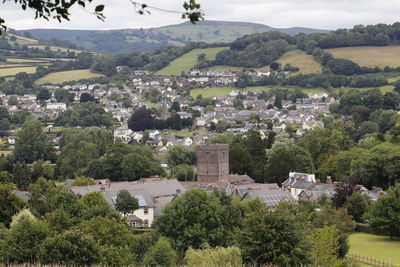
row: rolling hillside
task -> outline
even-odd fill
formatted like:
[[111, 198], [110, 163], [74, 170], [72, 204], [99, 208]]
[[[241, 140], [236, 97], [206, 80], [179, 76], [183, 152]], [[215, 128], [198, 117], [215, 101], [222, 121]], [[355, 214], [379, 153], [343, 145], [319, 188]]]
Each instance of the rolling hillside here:
[[[2, 49], [0, 49], [0, 59], [2, 60], [0, 63], [0, 77], [4, 78], [11, 79], [19, 72], [25, 72], [29, 74], [36, 72], [37, 67], [41, 66], [44, 67], [50, 65], [53, 61], [58, 60], [65, 61], [69, 60], [73, 60], [72, 58], [60, 57], [55, 57], [51, 58], [45, 57], [49, 53], [41, 53], [45, 56], [40, 57], [36, 57], [31, 54], [25, 55], [26, 49], [15, 49], [15, 47], [21, 47], [26, 45], [29, 48], [37, 48], [41, 51], [45, 51], [46, 45], [42, 44], [38, 40], [17, 35], [9, 33], [7, 33], [2, 41]], [[54, 46], [49, 46], [51, 51], [56, 51], [65, 52], [60, 54], [66, 55], [68, 49], [60, 47]], [[76, 53], [81, 51], [75, 50]]]
[[18, 31], [21, 33], [28, 32], [35, 38], [49, 40], [54, 37], [59, 39], [66, 40], [76, 43], [80, 47], [93, 51], [105, 53], [117, 53], [136, 52], [151, 51], [163, 46], [178, 45], [182, 45], [189, 42], [205, 42], [210, 43], [219, 42], [230, 42], [242, 36], [249, 34], [268, 31], [280, 31], [289, 34], [296, 34], [300, 32], [308, 33], [319, 32], [328, 32], [324, 30], [297, 27], [289, 28], [273, 28], [269, 26], [261, 24], [241, 22], [207, 21], [202, 21], [195, 25], [188, 22], [156, 28], [142, 29], [109, 30], [105, 31], [87, 30], [36, 29]]
[[225, 49], [228, 49], [228, 47], [214, 47], [216, 48], [195, 49], [191, 51], [172, 61], [169, 65], [155, 73], [157, 75], [165, 75], [170, 76], [168, 75], [179, 76], [183, 72], [187, 72], [196, 65], [198, 61], [197, 59], [198, 55], [204, 53], [207, 60], [214, 60], [217, 53]]
[[277, 61], [283, 67], [287, 64], [289, 64], [300, 69], [300, 73], [306, 74], [322, 72], [322, 68], [320, 64], [314, 60], [314, 59], [311, 55], [307, 55], [305, 52], [298, 50], [294, 50], [286, 52], [281, 58], [280, 57]]
[[337, 58], [342, 58], [349, 59], [355, 62], [361, 66], [370, 67], [380, 67], [382, 68], [386, 66], [393, 67], [400, 67], [400, 46], [361, 46], [359, 47], [348, 47], [329, 49], [325, 49], [330, 53]]

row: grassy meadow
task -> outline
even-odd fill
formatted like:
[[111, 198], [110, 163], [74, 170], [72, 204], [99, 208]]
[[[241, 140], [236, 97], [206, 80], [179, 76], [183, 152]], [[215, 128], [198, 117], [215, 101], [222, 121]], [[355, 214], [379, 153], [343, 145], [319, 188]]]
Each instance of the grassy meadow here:
[[217, 53], [223, 50], [228, 49], [228, 47], [214, 47], [216, 48], [195, 49], [185, 54], [169, 63], [169, 65], [155, 73], [156, 75], [177, 76], [181, 75], [182, 71], [185, 72], [189, 71], [192, 68], [198, 63], [197, 57], [202, 53], [206, 54], [206, 60], [214, 60]]
[[400, 46], [361, 46], [357, 47], [348, 47], [340, 48], [326, 49], [324, 50], [330, 53], [337, 58], [342, 58], [349, 59], [357, 63], [361, 66], [372, 67], [376, 66], [382, 68], [386, 66], [393, 67], [400, 67]]
[[91, 69], [84, 69], [82, 70], [76, 70], [57, 72], [51, 73], [41, 78], [36, 81], [37, 84], [46, 84], [44, 83], [58, 84], [70, 81], [93, 78], [98, 77], [103, 77], [104, 75], [102, 74], [94, 73], [89, 70]]
[[391, 240], [390, 237], [374, 235], [370, 234], [362, 233], [355, 233], [349, 236], [350, 253], [355, 253], [364, 256], [366, 256], [400, 265], [400, 239]]
[[[225, 96], [229, 95], [230, 92], [234, 90], [238, 90], [240, 88], [226, 87], [214, 87], [212, 88], [200, 88], [194, 89], [190, 91], [190, 95], [194, 98], [198, 96], [198, 95], [202, 95], [205, 98], [212, 98], [218, 96]], [[291, 87], [269, 86], [251, 86], [246, 88], [249, 90], [261, 90], [282, 89], [295, 89]], [[308, 89], [300, 88], [302, 92], [309, 94], [310, 93], [327, 93], [326, 89], [320, 88], [312, 88]]]
[[322, 68], [320, 64], [313, 59], [312, 55], [309, 55], [302, 51], [298, 50], [293, 50], [287, 52], [280, 57], [277, 61], [277, 62], [281, 64], [282, 68], [287, 64], [289, 64], [300, 69], [300, 73], [306, 74], [322, 72]]
[[21, 72], [25, 72], [29, 74], [35, 73], [38, 66], [46, 66], [50, 65], [52, 61], [59, 60], [70, 60], [72, 59], [56, 58], [23, 58], [11, 57], [7, 57], [5, 61], [0, 64], [0, 77], [13, 78], [17, 73]]
[[23, 67], [16, 67], [8, 68], [10, 67], [0, 68], [0, 77], [10, 76], [14, 76], [18, 73], [21, 72], [25, 72], [29, 74], [37, 72], [36, 71], [36, 67], [30, 66], [27, 66]]
[[202, 88], [194, 89], [190, 91], [190, 96], [192, 96], [194, 98], [198, 96], [198, 95], [202, 95], [204, 99], [205, 98], [212, 98], [218, 96], [224, 96], [229, 95], [230, 92], [236, 89], [237, 88], [227, 87], [222, 87], [220, 88], [217, 87], [213, 88]]

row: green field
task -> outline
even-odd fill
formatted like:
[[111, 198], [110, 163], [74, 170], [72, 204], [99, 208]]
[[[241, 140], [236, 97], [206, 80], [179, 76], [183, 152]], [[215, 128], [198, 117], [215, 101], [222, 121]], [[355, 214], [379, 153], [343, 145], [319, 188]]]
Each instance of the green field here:
[[205, 98], [210, 98], [218, 96], [222, 96], [229, 95], [230, 92], [236, 89], [237, 88], [229, 88], [222, 87], [224, 88], [202, 88], [194, 89], [190, 91], [190, 96], [192, 96], [194, 98], [198, 96], [198, 95], [202, 95]]
[[29, 74], [31, 73], [35, 73], [36, 71], [36, 67], [15, 67], [13, 68], [0, 68], [0, 75], [1, 77], [8, 76], [13, 76], [20, 72], [25, 72]]
[[348, 47], [340, 48], [326, 49], [327, 52], [331, 53], [334, 57], [338, 58], [342, 58], [349, 59], [359, 64], [360, 66], [373, 67], [377, 66], [382, 68], [386, 66], [393, 67], [400, 67], [400, 46], [361, 46], [359, 47]]
[[[269, 86], [251, 86], [246, 88], [249, 90], [263, 90], [280, 89], [297, 89], [293, 87]], [[309, 88], [311, 89], [305, 88], [299, 88], [301, 91], [308, 94], [309, 93], [327, 93], [327, 91], [325, 89], [321, 88]]]
[[23, 58], [15, 58], [9, 57], [8, 59], [7, 57], [7, 62], [14, 63], [44, 63], [47, 61], [39, 59]]
[[389, 92], [393, 91], [394, 87], [393, 85], [384, 85], [386, 86], [375, 87], [359, 88], [345, 88], [348, 89], [356, 89], [360, 90], [365, 91], [378, 88], [383, 93]]
[[243, 70], [245, 68], [241, 67], [230, 66], [220, 65], [215, 65], [217, 66], [213, 66], [206, 69], [215, 70], [227, 72], [239, 72]]
[[298, 50], [293, 50], [287, 52], [280, 57], [277, 61], [277, 62], [281, 64], [282, 68], [287, 64], [289, 64], [300, 69], [300, 73], [306, 74], [322, 72], [322, 68], [320, 64], [314, 60], [312, 56], [305, 53], [305, 52]]
[[84, 69], [82, 70], [76, 70], [66, 71], [51, 73], [41, 78], [36, 81], [37, 84], [42, 84], [47, 83], [58, 84], [70, 81], [73, 81], [98, 77], [102, 77], [105, 75], [91, 72], [89, 69]]
[[177, 76], [181, 75], [182, 71], [185, 72], [189, 71], [192, 68], [198, 63], [197, 57], [202, 53], [206, 54], [206, 60], [214, 60], [217, 53], [223, 50], [228, 49], [228, 47], [214, 47], [216, 48], [195, 49], [185, 54], [169, 63], [169, 65], [155, 73], [156, 75]]
[[391, 240], [390, 237], [361, 233], [354, 233], [349, 237], [350, 253], [355, 253], [364, 256], [366, 256], [396, 264], [400, 264], [400, 240]]
[[[237, 88], [229, 87], [225, 87], [217, 88], [219, 87], [216, 87], [212, 88], [200, 88], [194, 89], [190, 91], [190, 95], [194, 98], [198, 96], [198, 95], [202, 95], [205, 98], [212, 98], [218, 96], [225, 96], [229, 95], [230, 92], [234, 90], [240, 90]], [[249, 90], [261, 90], [282, 89], [296, 89], [294, 88], [289, 87], [269, 86], [251, 86], [246, 88]], [[326, 89], [320, 88], [316, 88], [304, 89], [304, 88], [300, 90], [306, 94], [311, 93], [327, 93]]]

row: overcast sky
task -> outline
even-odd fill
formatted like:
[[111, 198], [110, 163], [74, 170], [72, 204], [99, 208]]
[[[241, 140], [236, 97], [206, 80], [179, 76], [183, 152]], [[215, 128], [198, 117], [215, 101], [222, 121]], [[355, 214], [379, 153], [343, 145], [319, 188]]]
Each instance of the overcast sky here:
[[[206, 15], [206, 20], [217, 20], [236, 21], [260, 23], [279, 28], [298, 26], [323, 29], [349, 28], [357, 24], [393, 23], [400, 20], [400, 0], [395, 0], [199, 0]], [[16, 29], [47, 28], [80, 29], [104, 29], [147, 28], [179, 23], [183, 22], [178, 14], [153, 11], [151, 15], [138, 15], [129, 0], [95, 0], [93, 4], [84, 9], [77, 7], [71, 10], [71, 21], [59, 23], [55, 20], [33, 19], [35, 13], [24, 11], [12, 1], [1, 6], [0, 17], [6, 20], [6, 26]], [[170, 10], [184, 10], [181, 7], [184, 0], [142, 0], [147, 4]], [[104, 13], [107, 19], [103, 22], [90, 13], [97, 4], [105, 4]]]

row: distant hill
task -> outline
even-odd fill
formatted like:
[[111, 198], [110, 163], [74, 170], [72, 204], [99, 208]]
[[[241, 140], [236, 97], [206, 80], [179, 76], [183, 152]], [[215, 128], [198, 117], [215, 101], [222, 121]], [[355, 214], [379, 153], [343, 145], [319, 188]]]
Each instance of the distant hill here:
[[21, 30], [20, 33], [28, 32], [35, 38], [49, 40], [52, 38], [56, 38], [69, 41], [78, 45], [78, 47], [98, 52], [107, 53], [120, 53], [146, 51], [154, 50], [163, 46], [180, 45], [190, 42], [197, 42], [216, 43], [230, 42], [244, 35], [261, 32], [272, 31], [278, 31], [293, 35], [302, 32], [307, 34], [316, 32], [321, 33], [329, 31], [325, 30], [297, 27], [289, 28], [273, 28], [269, 26], [261, 24], [242, 22], [214, 21], [201, 21], [197, 25], [193, 25], [189, 22], [155, 28], [141, 29], [107, 30], [108, 31], [86, 30], [39, 29]]

